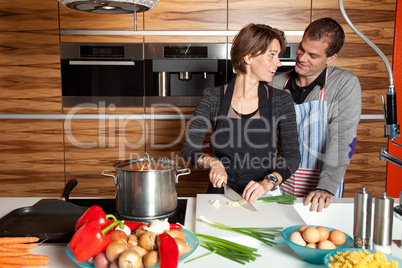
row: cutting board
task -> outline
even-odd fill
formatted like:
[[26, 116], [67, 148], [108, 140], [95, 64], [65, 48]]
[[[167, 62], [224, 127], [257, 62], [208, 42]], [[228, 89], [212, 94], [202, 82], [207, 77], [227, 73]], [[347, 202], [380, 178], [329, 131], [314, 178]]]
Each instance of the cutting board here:
[[[230, 200], [221, 194], [198, 194], [196, 202], [196, 215], [195, 232], [220, 237], [232, 238], [239, 237], [234, 232], [221, 230], [209, 226], [200, 220], [200, 214], [209, 220], [234, 227], [280, 227], [284, 228], [295, 225], [305, 225], [304, 221], [295, 209], [293, 205], [270, 203], [255, 203], [254, 205], [257, 210], [256, 212], [251, 211], [243, 207], [239, 206], [234, 207], [227, 204]], [[210, 204], [210, 200], [219, 200], [220, 206], [217, 208]]]

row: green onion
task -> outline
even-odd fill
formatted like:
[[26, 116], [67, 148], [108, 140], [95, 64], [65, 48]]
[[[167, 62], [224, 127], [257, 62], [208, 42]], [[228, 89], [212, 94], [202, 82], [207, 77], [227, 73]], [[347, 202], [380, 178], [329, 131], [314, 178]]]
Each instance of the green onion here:
[[227, 240], [215, 237], [202, 234], [195, 233], [195, 236], [198, 238], [200, 246], [210, 251], [210, 252], [195, 258], [189, 260], [184, 262], [185, 263], [207, 256], [213, 253], [217, 254], [232, 261], [239, 263], [243, 265], [251, 261], [255, 261], [257, 257], [259, 257], [262, 255], [257, 254], [257, 249], [253, 248], [240, 244]]
[[291, 194], [286, 194], [288, 195], [271, 196], [260, 198], [255, 201], [255, 203], [266, 203], [275, 202], [287, 204], [294, 204], [294, 201], [297, 199]]
[[271, 247], [277, 243], [273, 242], [274, 238], [275, 240], [276, 235], [270, 233], [275, 233], [280, 232], [280, 230], [284, 228], [280, 227], [262, 228], [237, 228], [225, 225], [207, 220], [204, 216], [201, 215], [200, 218], [201, 220], [210, 226], [215, 228], [225, 230], [232, 231], [246, 235], [252, 237], [261, 242]]

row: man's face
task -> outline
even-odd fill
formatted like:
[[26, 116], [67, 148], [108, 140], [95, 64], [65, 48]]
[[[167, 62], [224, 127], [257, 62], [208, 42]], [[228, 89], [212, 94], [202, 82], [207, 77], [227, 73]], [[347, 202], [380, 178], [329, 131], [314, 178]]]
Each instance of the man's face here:
[[295, 70], [300, 76], [305, 77], [309, 77], [315, 79], [325, 69], [327, 64], [331, 62], [336, 58], [336, 54], [330, 57], [327, 57], [325, 52], [329, 44], [325, 41], [316, 41], [312, 40], [305, 36], [304, 36], [297, 49], [296, 54], [296, 61]]

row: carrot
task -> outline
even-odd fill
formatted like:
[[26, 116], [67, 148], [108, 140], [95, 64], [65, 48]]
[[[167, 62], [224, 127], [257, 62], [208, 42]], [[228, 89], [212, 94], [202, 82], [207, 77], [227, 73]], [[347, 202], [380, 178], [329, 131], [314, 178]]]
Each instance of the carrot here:
[[0, 237], [0, 245], [8, 244], [12, 244], [21, 243], [21, 244], [26, 243], [31, 243], [39, 241], [39, 238], [37, 237]]
[[4, 263], [0, 263], [0, 268], [18, 268], [22, 267], [20, 265], [16, 265]]
[[17, 249], [30, 249], [36, 247], [36, 246], [42, 244], [40, 243], [28, 243], [24, 244], [19, 243], [15, 244], [6, 244], [2, 246], [6, 248]]
[[28, 252], [28, 249], [16, 249], [10, 248], [3, 246], [0, 245], [0, 252]]
[[17, 265], [35, 267], [39, 267], [47, 265], [49, 263], [49, 259], [48, 256], [40, 255], [38, 255], [34, 257], [24, 257], [26, 256], [20, 257], [0, 257], [0, 263], [12, 264]]
[[0, 257], [18, 256], [22, 256], [30, 254], [27, 252], [0, 252]]

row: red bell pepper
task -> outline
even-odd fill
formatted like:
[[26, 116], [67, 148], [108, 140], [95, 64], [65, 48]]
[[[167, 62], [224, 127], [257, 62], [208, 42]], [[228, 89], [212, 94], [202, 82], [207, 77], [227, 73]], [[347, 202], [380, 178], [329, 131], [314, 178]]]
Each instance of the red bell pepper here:
[[87, 221], [92, 220], [98, 223], [101, 227], [102, 228], [104, 228], [112, 223], [112, 221], [108, 219], [112, 217], [115, 221], [116, 219], [114, 216], [110, 214], [106, 215], [102, 208], [99, 206], [95, 205], [90, 207], [84, 212], [84, 213], [77, 221], [75, 227], [75, 231], [76, 231], [87, 222]]
[[181, 230], [182, 230], [183, 226], [181, 224], [177, 223], [171, 223], [170, 225], [170, 229]]
[[74, 234], [69, 244], [69, 247], [78, 262], [82, 262], [86, 261], [90, 258], [95, 256], [99, 253], [105, 250], [108, 245], [112, 242], [112, 238], [106, 233], [117, 225], [121, 224], [121, 228], [123, 224], [121, 221], [116, 221], [110, 224], [110, 225], [103, 229], [101, 227], [97, 222], [93, 220], [89, 220]]
[[162, 234], [158, 235], [157, 239], [159, 248], [160, 268], [176, 268], [178, 264], [179, 258], [179, 250], [177, 245], [173, 237], [168, 234], [167, 232], [163, 232]]
[[131, 232], [135, 232], [139, 227], [147, 223], [142, 222], [128, 221], [126, 221], [126, 220], [122, 223], [125, 223], [123, 224], [130, 228]]

